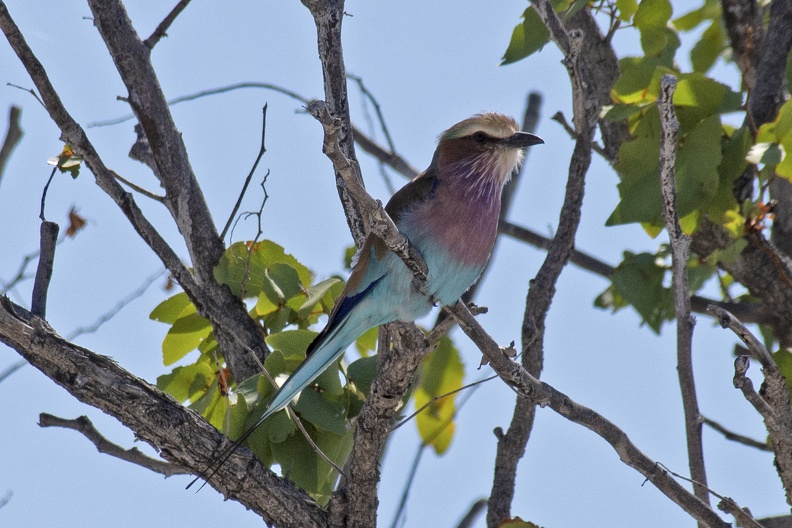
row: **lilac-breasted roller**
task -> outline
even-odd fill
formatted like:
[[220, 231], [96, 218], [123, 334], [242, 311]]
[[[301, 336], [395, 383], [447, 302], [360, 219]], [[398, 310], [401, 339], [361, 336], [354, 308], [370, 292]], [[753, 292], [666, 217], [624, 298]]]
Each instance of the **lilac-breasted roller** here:
[[283, 409], [341, 355], [349, 345], [370, 328], [394, 321], [410, 322], [427, 314], [434, 304], [451, 305], [476, 281], [489, 259], [496, 238], [503, 187], [522, 162], [524, 148], [544, 142], [538, 136], [520, 131], [515, 119], [499, 113], [482, 113], [464, 120], [442, 133], [430, 166], [393, 195], [385, 208], [399, 230], [423, 256], [429, 271], [423, 293], [413, 285], [413, 272], [376, 235], [370, 234], [355, 257], [350, 279], [336, 302], [325, 327], [308, 347], [306, 359], [277, 391], [263, 416], [235, 445], [243, 441], [253, 430], [274, 413]]
[[353, 261], [352, 273], [343, 291], [337, 300], [327, 323], [308, 348], [305, 360], [277, 391], [259, 423], [283, 408], [337, 359], [363, 333], [376, 326], [395, 321], [411, 322], [427, 314], [435, 303], [451, 305], [477, 280], [488, 260], [496, 238], [503, 187], [522, 162], [524, 148], [544, 142], [538, 136], [520, 131], [514, 119], [499, 113], [485, 113], [476, 115], [453, 126], [442, 134], [429, 168], [396, 192], [384, 208], [399, 229], [423, 257], [429, 270], [424, 294], [413, 285], [413, 272], [376, 235], [370, 234]]

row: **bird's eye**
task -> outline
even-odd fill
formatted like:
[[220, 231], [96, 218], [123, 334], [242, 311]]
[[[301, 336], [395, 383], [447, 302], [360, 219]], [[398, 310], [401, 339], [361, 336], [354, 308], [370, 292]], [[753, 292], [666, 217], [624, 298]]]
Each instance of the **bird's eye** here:
[[487, 135], [483, 132], [478, 131], [480, 132], [475, 132], [472, 137], [476, 142], [483, 142], [487, 139]]

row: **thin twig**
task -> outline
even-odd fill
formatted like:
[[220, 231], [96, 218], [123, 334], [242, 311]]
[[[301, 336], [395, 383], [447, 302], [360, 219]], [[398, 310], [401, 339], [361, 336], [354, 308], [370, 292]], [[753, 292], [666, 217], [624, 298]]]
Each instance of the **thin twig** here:
[[250, 171], [246, 178], [241, 191], [234, 207], [220, 235], [221, 239], [224, 239], [232, 222], [238, 211], [249, 184], [261, 159], [266, 151], [265, 143], [266, 133], [266, 118], [268, 105], [266, 102], [263, 108], [262, 127], [260, 150]]
[[[687, 264], [690, 248], [690, 238], [683, 233], [679, 220], [676, 194], [675, 169], [677, 138], [680, 126], [674, 110], [673, 95], [678, 81], [673, 75], [664, 75], [661, 80], [659, 98], [657, 104], [660, 116], [661, 128], [661, 137], [659, 169], [663, 208], [663, 215], [669, 236], [672, 256], [672, 278], [677, 326], [677, 367], [683, 404], [689, 465], [695, 495], [702, 501], [709, 503], [709, 495], [706, 488], [707, 482], [702, 439], [702, 426], [696, 393], [692, 361], [692, 339], [695, 320], [691, 314]], [[698, 525], [703, 528], [701, 521]]]
[[39, 419], [39, 427], [61, 427], [78, 431], [94, 444], [99, 452], [132, 463], [168, 477], [173, 475], [188, 474], [190, 472], [171, 463], [149, 457], [136, 448], [126, 449], [109, 441], [100, 433], [86, 416], [81, 416], [75, 419], [66, 419], [41, 412]]
[[[573, 127], [569, 124], [564, 115], [561, 111], [557, 111], [550, 119], [559, 123], [569, 135], [573, 139], [577, 139], [577, 134]], [[592, 149], [607, 161], [611, 161], [603, 147], [596, 142], [592, 142]]]
[[[579, 30], [567, 31], [548, 0], [535, 0], [532, 5], [565, 55], [564, 61], [573, 89], [574, 126], [577, 133], [574, 150], [569, 165], [564, 200], [559, 216], [558, 229], [550, 245], [546, 256], [535, 278], [530, 282], [523, 315], [521, 338], [522, 368], [526, 374], [538, 380], [544, 364], [544, 341], [546, 320], [560, 275], [571, 257], [580, 223], [586, 176], [591, 163], [591, 149], [599, 108], [594, 92], [589, 67], [582, 58], [585, 34]], [[502, 520], [510, 517], [515, 490], [518, 462], [523, 455], [532, 431], [536, 410], [536, 401], [517, 397], [508, 430], [498, 438], [494, 473], [487, 516], [487, 526], [498, 526]]]
[[[427, 408], [434, 403], [470, 388], [472, 388], [489, 381], [498, 377], [497, 375], [493, 375], [470, 383], [456, 389], [434, 397], [412, 413], [394, 425], [393, 425], [388, 434], [392, 433], [394, 431], [410, 421]], [[443, 429], [437, 428], [441, 431]]]
[[167, 31], [178, 15], [186, 8], [190, 1], [191, 0], [180, 0], [178, 3], [157, 27], [153, 33], [144, 41], [144, 45], [151, 50], [163, 37], [167, 35]]
[[315, 452], [342, 476], [347, 479], [347, 477], [342, 468], [337, 465], [333, 460], [328, 457], [314, 441], [309, 434], [291, 405], [287, 405], [286, 409], [293, 422], [294, 422], [303, 435], [306, 440], [311, 446]]
[[31, 88], [26, 88], [9, 82], [6, 85], [29, 93], [46, 109], [47, 107], [37, 93]]
[[772, 447], [766, 442], [758, 441], [754, 439], [734, 432], [729, 430], [719, 423], [703, 416], [701, 416], [702, 423], [710, 427], [723, 435], [727, 439], [751, 447], [764, 451], [773, 452]]
[[96, 332], [99, 328], [114, 317], [129, 304], [143, 295], [153, 283], [165, 274], [167, 270], [163, 269], [146, 278], [140, 286], [132, 292], [120, 300], [109, 310], [100, 316], [90, 325], [79, 327], [66, 336], [67, 340], [72, 341], [80, 336]]
[[156, 194], [128, 180], [121, 176], [116, 172], [111, 170], [111, 172], [115, 178], [137, 192], [145, 196], [161, 203], [165, 203], [166, 197]]
[[1, 383], [15, 372], [21, 368], [28, 364], [26, 360], [21, 360], [7, 368], [2, 372], [0, 372], [0, 383]]
[[739, 320], [726, 310], [715, 306], [710, 306], [709, 311], [717, 316], [722, 326], [731, 329], [746, 345], [751, 353], [761, 364], [765, 380], [761, 396], [754, 390], [752, 381], [746, 375], [750, 362], [748, 356], [739, 356], [735, 361], [735, 373], [733, 381], [735, 387], [741, 390], [746, 399], [750, 402], [763, 418], [775, 455], [775, 465], [784, 487], [788, 503], [792, 503], [792, 409], [790, 409], [790, 396], [787, 382], [770, 354], [761, 343]]
[[708, 306], [708, 311], [718, 318], [719, 322], [723, 328], [729, 328], [740, 338], [747, 347], [753, 357], [759, 361], [763, 369], [777, 371], [777, 366], [763, 343], [753, 335], [741, 321], [726, 309], [714, 305]]
[[[293, 91], [271, 83], [247, 82], [241, 82], [220, 87], [203, 90], [193, 93], [171, 99], [167, 101], [169, 106], [174, 106], [183, 102], [187, 102], [205, 97], [229, 92], [241, 89], [251, 88], [271, 90], [288, 96], [307, 106], [310, 102], [310, 100]], [[86, 128], [90, 128], [110, 126], [120, 124], [135, 119], [135, 115], [131, 113], [119, 117], [106, 120], [92, 122], [86, 125]]]
[[722, 520], [717, 513], [678, 483], [658, 467], [657, 463], [642, 452], [622, 430], [597, 412], [578, 403], [548, 384], [533, 377], [518, 363], [504, 355], [500, 346], [486, 332], [463, 304], [458, 303], [450, 308], [460, 327], [484, 354], [495, 372], [508, 384], [513, 387], [529, 402], [550, 408], [566, 419], [590, 429], [606, 441], [617, 453], [621, 461], [643, 475], [671, 500], [677, 504], [694, 518], [714, 527], [726, 528], [730, 525]]
[[379, 102], [363, 83], [363, 78], [348, 73], [347, 78], [353, 80], [358, 86], [361, 92], [371, 103], [376, 113], [387, 144], [389, 149], [392, 153], [395, 152], [395, 146], [388, 128], [385, 121]]
[[42, 222], [46, 221], [45, 214], [44, 215], [46, 197], [50, 185], [58, 168], [57, 166], [53, 167], [52, 171], [43, 189], [40, 201], [40, 211], [39, 218]]
[[427, 444], [421, 443], [416, 451], [404, 486], [392, 521], [390, 527], [391, 528], [396, 528], [399, 520], [402, 516], [405, 510], [407, 499], [419, 465]]
[[739, 527], [744, 528], [763, 528], [751, 515], [747, 509], [741, 509], [733, 499], [723, 496], [705, 485], [671, 470], [662, 464], [658, 463], [663, 469], [673, 476], [680, 479], [688, 482], [696, 486], [704, 487], [708, 493], [716, 497], [722, 501], [718, 504], [718, 508], [734, 517]]

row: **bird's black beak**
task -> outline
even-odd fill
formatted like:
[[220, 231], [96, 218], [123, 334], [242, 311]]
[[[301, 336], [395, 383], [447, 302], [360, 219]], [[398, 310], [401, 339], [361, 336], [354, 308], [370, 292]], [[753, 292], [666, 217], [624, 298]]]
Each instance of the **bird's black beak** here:
[[540, 136], [525, 132], [518, 132], [509, 137], [500, 140], [500, 144], [509, 148], [524, 148], [538, 144], [543, 144], [544, 140]]

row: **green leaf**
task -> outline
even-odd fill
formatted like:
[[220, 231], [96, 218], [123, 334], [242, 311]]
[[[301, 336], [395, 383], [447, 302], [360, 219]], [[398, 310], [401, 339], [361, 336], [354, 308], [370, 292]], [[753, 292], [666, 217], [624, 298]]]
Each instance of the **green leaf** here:
[[185, 292], [181, 292], [167, 299], [159, 304], [149, 315], [150, 319], [172, 325], [179, 317], [183, 313], [185, 309], [191, 302]]
[[221, 394], [218, 387], [217, 379], [215, 379], [208, 390], [195, 402], [189, 406], [190, 408], [201, 414], [213, 426], [217, 429], [222, 431], [224, 427], [227, 400]]
[[713, 65], [724, 49], [724, 37], [721, 31], [720, 20], [715, 20], [704, 32], [700, 40], [695, 44], [690, 53], [691, 61], [694, 71], [704, 73], [708, 71]]
[[261, 293], [265, 281], [275, 281], [278, 286], [283, 286], [275, 279], [282, 276], [278, 273], [289, 273], [282, 270], [268, 277], [267, 270], [275, 264], [284, 264], [294, 269], [302, 286], [308, 286], [311, 282], [311, 273], [306, 267], [298, 262], [292, 255], [286, 254], [281, 246], [269, 240], [265, 240], [252, 245], [248, 250], [248, 244], [241, 242], [235, 243], [225, 251], [214, 271], [215, 277], [218, 282], [228, 285], [236, 296], [241, 296], [244, 289], [244, 297], [256, 297]]
[[464, 376], [464, 367], [461, 361], [458, 351], [449, 337], [445, 336], [440, 341], [436, 350], [427, 355], [423, 362], [421, 370], [421, 387], [430, 397], [438, 396], [457, 389], [461, 387]]
[[646, 105], [630, 104], [616, 104], [614, 105], [603, 106], [600, 117], [612, 121], [620, 121], [631, 117], [643, 111]]
[[295, 330], [288, 330], [267, 336], [265, 340], [268, 345], [274, 349], [282, 352], [285, 357], [290, 358], [298, 358], [301, 360], [305, 358], [306, 350], [318, 333], [310, 330], [297, 329]]
[[330, 278], [313, 285], [306, 289], [306, 297], [304, 302], [300, 305], [299, 309], [300, 313], [309, 312], [327, 295], [334, 290], [333, 286], [344, 282], [337, 278]]
[[673, 316], [673, 295], [668, 289], [663, 287], [663, 281], [666, 271], [666, 267], [658, 264], [656, 255], [645, 253], [636, 254], [625, 252], [623, 261], [616, 269], [612, 277], [612, 283], [617, 293], [631, 304], [653, 331], [659, 333], [663, 321], [668, 320]]
[[[454, 417], [456, 393], [450, 394], [461, 387], [464, 377], [464, 369], [457, 350], [448, 336], [442, 338], [437, 349], [431, 353], [424, 359], [421, 370], [421, 383], [414, 393], [416, 410], [429, 403], [428, 407], [418, 414], [416, 421], [419, 433], [424, 443], [433, 447], [438, 455], [447, 451], [455, 431]], [[433, 398], [441, 396], [439, 400], [430, 402]]]
[[184, 366], [174, 368], [172, 372], [158, 377], [156, 385], [159, 389], [171, 394], [178, 402], [184, 402], [208, 390], [211, 384], [216, 378], [216, 374], [208, 364], [204, 363], [198, 363], [190, 365]]
[[789, 381], [792, 380], [792, 352], [787, 351], [785, 348], [777, 352], [772, 354], [772, 357], [784, 377], [791, 392], [792, 392], [792, 386]]
[[501, 65], [511, 64], [525, 58], [533, 53], [542, 49], [545, 44], [549, 41], [550, 33], [533, 7], [528, 7], [522, 15], [523, 21], [514, 28], [509, 45], [502, 59]]
[[375, 327], [370, 329], [360, 336], [355, 342], [356, 349], [361, 356], [367, 356], [369, 352], [376, 351], [379, 333], [379, 327]]
[[760, 142], [750, 147], [745, 156], [745, 161], [754, 164], [777, 165], [783, 158], [783, 153], [778, 144], [767, 142]]
[[264, 280], [262, 283], [262, 290], [264, 294], [268, 296], [273, 303], [280, 304], [302, 292], [303, 288], [297, 270], [291, 265], [279, 262], [275, 262], [264, 269]]
[[[622, 144], [616, 168], [623, 180], [618, 184], [621, 200], [607, 221], [607, 225], [639, 222], [659, 226], [663, 226], [659, 177], [659, 140], [656, 136], [640, 137]], [[701, 122], [690, 132], [683, 137], [677, 153], [676, 166], [677, 204], [679, 217], [685, 217], [706, 204], [715, 197], [719, 187], [718, 167], [721, 161], [721, 141], [722, 133], [719, 116], [715, 115]]]
[[633, 20], [634, 26], [640, 30], [642, 47], [646, 55], [651, 56], [659, 56], [661, 52], [665, 49], [668, 43], [668, 36], [667, 26], [672, 14], [672, 7], [669, 0], [641, 0]]
[[[333, 483], [337, 477], [335, 470], [320, 457], [301, 434], [295, 434], [286, 441], [271, 444], [273, 456], [280, 465], [284, 476], [309, 493], [320, 503], [326, 502], [329, 497], [327, 482]], [[346, 434], [341, 436], [320, 430], [312, 432], [313, 439], [319, 448], [338, 465], [342, 465], [348, 455], [351, 445], [352, 434]]]
[[721, 112], [721, 107], [727, 95], [731, 93], [728, 87], [709, 78], [699, 73], [679, 74], [677, 89], [674, 94], [673, 101], [677, 111], [677, 115], [683, 132], [691, 131], [700, 121]]
[[[662, 73], [672, 73], [671, 71], [662, 67], [660, 59], [655, 57], [630, 57], [619, 60], [620, 76], [615, 83], [611, 91], [611, 96], [615, 102], [626, 104], [653, 103], [657, 97], [659, 86], [659, 80]], [[655, 71], [661, 69], [660, 73]]]
[[709, 202], [717, 192], [719, 184], [718, 167], [722, 160], [721, 148], [722, 130], [719, 116], [714, 115], [702, 121], [693, 131], [686, 135], [678, 150], [676, 165], [677, 202], [678, 214], [682, 217], [686, 216]]
[[206, 319], [195, 312], [195, 307], [191, 304], [184, 309], [181, 315], [173, 324], [164, 338], [162, 346], [163, 356], [163, 361], [166, 366], [172, 364], [181, 359], [188, 353], [195, 349], [208, 337], [212, 330], [210, 322]]
[[[719, 184], [718, 191], [710, 202], [703, 210], [712, 221], [725, 225], [736, 221], [735, 215], [739, 216], [739, 207], [734, 196], [733, 189], [734, 181], [743, 174], [748, 165], [746, 157], [752, 138], [746, 126], [733, 131], [730, 137], [722, 139], [722, 159], [718, 168], [719, 178]], [[742, 229], [743, 220], [737, 220], [737, 226]]]
[[432, 397], [419, 387], [415, 392], [414, 398], [416, 410], [429, 403], [428, 407], [418, 414], [416, 418], [416, 424], [423, 444], [432, 446], [438, 455], [443, 454], [449, 447], [455, 431], [454, 414], [456, 409], [454, 399], [451, 395], [430, 403]]
[[237, 440], [246, 430], [246, 421], [249, 414], [249, 411], [246, 400], [243, 396], [236, 394], [235, 403], [231, 406], [230, 415], [230, 419], [228, 435], [230, 439]]
[[340, 435], [345, 435], [348, 431], [346, 420], [346, 408], [342, 405], [325, 399], [314, 390], [308, 388], [302, 391], [297, 402], [294, 406], [295, 410], [301, 418], [311, 423], [318, 428], [327, 431]]
[[635, 14], [638, 8], [637, 0], [616, 0], [616, 6], [618, 10], [618, 15], [620, 20], [624, 22], [629, 22]]
[[619, 152], [619, 158], [616, 164], [616, 170], [622, 177], [618, 187], [621, 200], [614, 211], [605, 223], [609, 226], [637, 222], [644, 222], [657, 223], [661, 221], [659, 172], [659, 138], [651, 137], [640, 137], [631, 141], [623, 143]]
[[344, 392], [339, 376], [339, 367], [338, 367], [340, 360], [336, 360], [331, 366], [327, 368], [318, 376], [314, 382], [315, 385], [318, 385], [326, 396], [339, 396], [345, 393]]
[[708, 20], [715, 21], [721, 19], [721, 2], [718, 0], [705, 0], [703, 5], [699, 8], [692, 11], [674, 20], [673, 25], [680, 31], [689, 31], [695, 28], [702, 23]]
[[347, 375], [350, 382], [353, 383], [367, 398], [370, 392], [371, 386], [377, 374], [377, 357], [375, 356], [361, 358], [351, 363], [347, 369]]
[[83, 157], [74, 153], [70, 145], [65, 144], [61, 153], [57, 157], [49, 158], [47, 161], [48, 164], [56, 166], [61, 173], [70, 173], [73, 179], [76, 179], [79, 175], [80, 169], [83, 159]]

